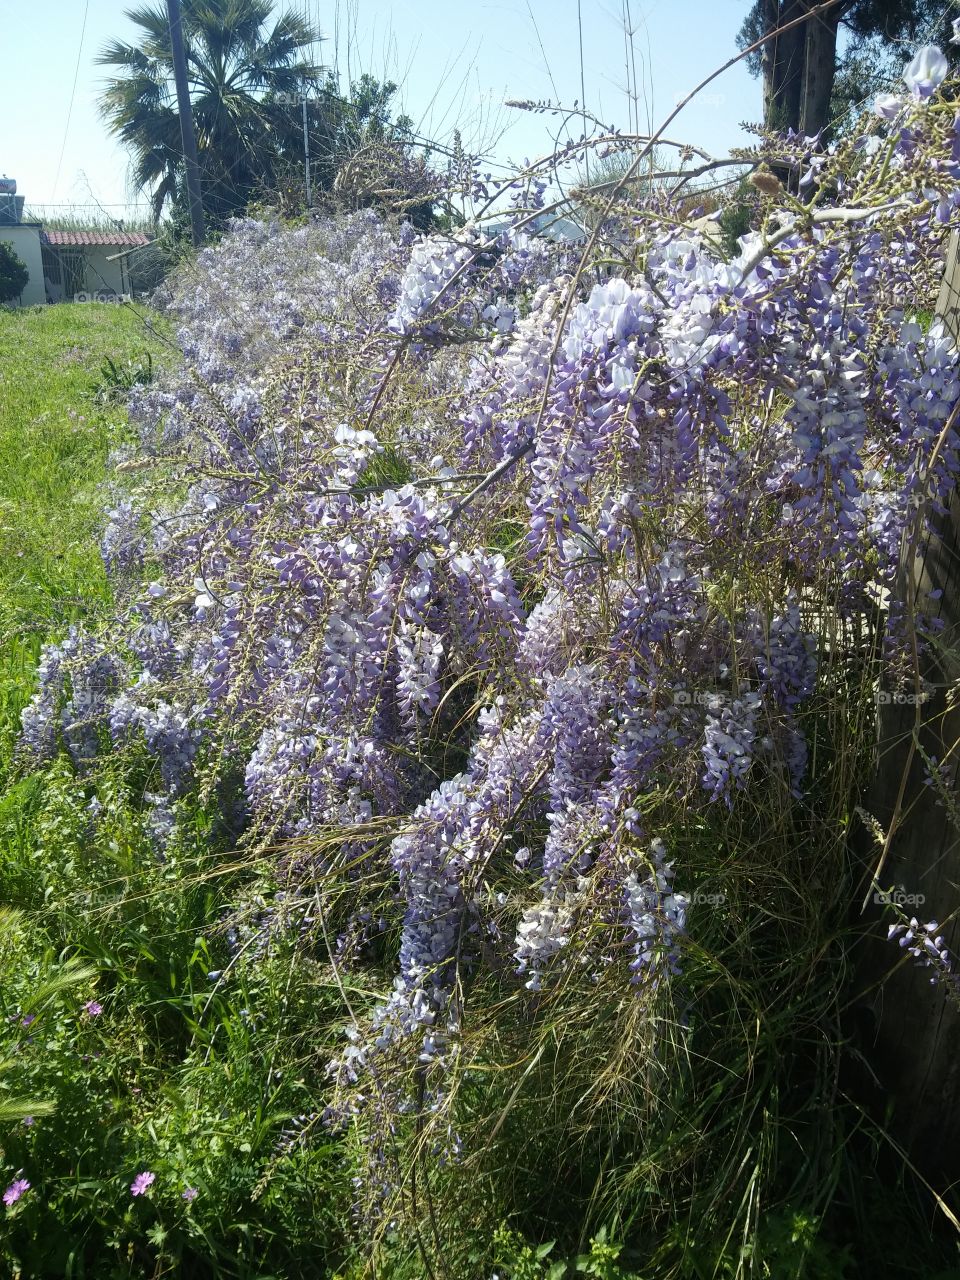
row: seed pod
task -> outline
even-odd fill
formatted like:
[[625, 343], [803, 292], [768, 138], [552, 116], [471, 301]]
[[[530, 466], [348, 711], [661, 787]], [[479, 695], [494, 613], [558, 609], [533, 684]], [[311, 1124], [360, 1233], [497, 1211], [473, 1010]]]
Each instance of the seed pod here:
[[749, 179], [750, 184], [762, 194], [771, 198], [780, 194], [783, 190], [782, 185], [778, 177], [767, 169], [763, 168], [754, 172]]

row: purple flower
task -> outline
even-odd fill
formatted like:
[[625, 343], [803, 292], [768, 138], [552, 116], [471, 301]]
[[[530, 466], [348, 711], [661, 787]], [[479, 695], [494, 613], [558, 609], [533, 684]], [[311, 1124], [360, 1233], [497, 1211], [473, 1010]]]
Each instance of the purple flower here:
[[906, 949], [920, 964], [934, 969], [934, 976], [930, 978], [931, 985], [941, 981], [956, 987], [958, 978], [953, 969], [953, 958], [942, 935], [938, 933], [939, 925], [935, 919], [921, 924], [916, 917], [910, 917], [909, 924], [899, 923], [888, 925], [888, 941], [897, 941], [900, 947]]
[[439, 295], [445, 291], [455, 275], [471, 258], [470, 250], [460, 244], [438, 236], [421, 241], [413, 248], [408, 266], [401, 283], [399, 299], [387, 326], [391, 331], [401, 334], [407, 333], [429, 309]]
[[24, 1027], [28, 1027], [36, 1020], [36, 1015], [32, 1014], [28, 1014], [23, 1017], [20, 1024]]
[[136, 1176], [130, 1187], [130, 1192], [132, 1196], [139, 1196], [145, 1193], [155, 1180], [155, 1174], [148, 1171], [143, 1171]]
[[709, 704], [704, 738], [703, 755], [707, 768], [702, 780], [713, 799], [722, 798], [732, 808], [732, 789], [744, 786], [752, 764], [758, 717], [761, 709], [761, 697], [756, 693], [747, 691], [741, 699], [727, 700], [721, 695], [713, 695]]
[[650, 845], [649, 857], [642, 878], [632, 871], [624, 880], [625, 917], [635, 939], [633, 946], [635, 958], [630, 965], [633, 983], [640, 983], [646, 974], [655, 985], [666, 974], [679, 975], [679, 957], [676, 942], [685, 932], [689, 898], [673, 889], [674, 870], [672, 862], [666, 861], [666, 849], [661, 839], [655, 838]]
[[7, 1188], [3, 1194], [3, 1203], [9, 1207], [16, 1203], [22, 1196], [31, 1187], [31, 1183], [25, 1179], [21, 1178], [16, 1180]]
[[[777, 839], [785, 803], [823, 763], [805, 746], [833, 689], [828, 615], [885, 687], [897, 688], [912, 606], [895, 598], [896, 568], [925, 493], [944, 506], [960, 475], [960, 436], [949, 416], [960, 395], [956, 351], [941, 332], [909, 321], [903, 307], [942, 273], [943, 222], [959, 207], [960, 122], [920, 108], [941, 82], [942, 54], [928, 48], [911, 65], [908, 86], [877, 104], [893, 120], [862, 141], [889, 154], [889, 191], [870, 165], [845, 170], [796, 132], [782, 141], [792, 166], [847, 206], [839, 221], [782, 219], [775, 246], [750, 232], [733, 262], [720, 261], [701, 234], [655, 229], [641, 279], [571, 274], [568, 251], [514, 232], [488, 246], [470, 231], [457, 240], [396, 235], [367, 214], [293, 230], [242, 220], [169, 297], [186, 363], [136, 394], [137, 456], [175, 459], [184, 481], [141, 512], [118, 508], [105, 549], [121, 600], [111, 632], [95, 641], [75, 630], [43, 654], [21, 747], [45, 758], [66, 747], [80, 768], [112, 744], [153, 765], [140, 823], [160, 854], [200, 773], [233, 797], [232, 769], [245, 777], [224, 829], [277, 860], [288, 888], [269, 906], [259, 896], [226, 922], [229, 955], [261, 954], [283, 930], [320, 940], [310, 887], [325, 856], [304, 840], [321, 825], [342, 831], [344, 887], [353, 899], [336, 953], [366, 966], [382, 934], [398, 940], [392, 992], [345, 1036], [330, 1116], [368, 1113], [363, 1212], [372, 1214], [398, 1117], [431, 1113], [474, 1022], [473, 975], [520, 988], [597, 979], [622, 953], [641, 1001], [679, 968], [692, 904], [676, 889], [666, 844], [686, 848], [682, 814], [697, 827], [748, 787], [757, 839]], [[291, 338], [322, 369], [349, 366], [350, 378], [265, 397], [264, 376]], [[939, 981], [952, 961], [938, 929], [903, 922], [896, 935]], [[360, 890], [365, 865], [396, 890], [381, 907]], [[878, 607], [888, 618], [882, 656], [870, 637]], [[411, 1093], [414, 1061], [427, 1069], [428, 1092]], [[198, 1189], [168, 1182], [169, 1193], [190, 1205]], [[142, 1172], [130, 1192], [149, 1197], [155, 1174]], [[523, 202], [543, 201], [544, 187], [532, 178]], [[225, 957], [208, 986], [232, 976]], [[667, 844], [644, 829], [655, 814]], [[100, 1016], [90, 998], [77, 1018]]]

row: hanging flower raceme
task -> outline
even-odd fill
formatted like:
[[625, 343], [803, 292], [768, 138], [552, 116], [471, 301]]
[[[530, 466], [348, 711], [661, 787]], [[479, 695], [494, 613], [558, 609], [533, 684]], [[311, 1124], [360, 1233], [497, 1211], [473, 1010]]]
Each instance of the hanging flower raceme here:
[[649, 982], [655, 986], [663, 977], [680, 974], [678, 941], [685, 932], [689, 900], [687, 896], [673, 891], [674, 870], [672, 862], [667, 861], [664, 842], [656, 837], [650, 844], [648, 856], [650, 866], [646, 873], [630, 872], [624, 882], [625, 916], [629, 930], [636, 940], [632, 943], [635, 957], [630, 966], [634, 983]]
[[[459, 271], [472, 259], [471, 251], [464, 245], [438, 238], [427, 238], [415, 245], [400, 285], [399, 297], [388, 323], [390, 329], [399, 334], [406, 334], [425, 317], [440, 295], [446, 291]], [[454, 299], [450, 298], [446, 300], [448, 307]]]

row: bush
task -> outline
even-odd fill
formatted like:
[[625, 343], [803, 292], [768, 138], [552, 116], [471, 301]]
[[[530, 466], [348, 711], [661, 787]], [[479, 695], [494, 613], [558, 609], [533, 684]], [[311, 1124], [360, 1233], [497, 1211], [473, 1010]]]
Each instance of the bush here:
[[21, 295], [29, 280], [28, 268], [10, 244], [0, 239], [0, 304], [9, 303]]
[[[116, 1054], [140, 1052], [151, 1099], [127, 1104], [99, 1248], [189, 1249], [241, 1274], [266, 1243], [282, 1261], [298, 1198], [314, 1180], [333, 1212], [309, 1220], [324, 1266], [473, 1280], [498, 1264], [532, 1278], [565, 1263], [597, 1276], [845, 1273], [844, 1212], [856, 1198], [857, 1106], [837, 1105], [852, 866], [847, 840], [860, 787], [872, 768], [879, 682], [902, 690], [936, 630], [897, 593], [901, 547], [923, 537], [926, 500], [944, 501], [960, 477], [957, 353], [934, 325], [927, 333], [904, 313], [904, 281], [929, 306], [956, 201], [955, 114], [946, 101], [924, 99], [845, 182], [846, 213], [828, 206], [832, 163], [798, 137], [783, 144], [815, 188], [803, 220], [782, 209], [725, 261], [667, 214], [619, 208], [586, 271], [570, 251], [507, 229], [492, 244], [472, 229], [424, 238], [365, 213], [291, 229], [246, 219], [167, 284], [184, 364], [132, 393], [138, 440], [124, 459], [102, 549], [119, 605], [104, 630], [74, 631], [45, 649], [21, 747], [59, 783], [27, 825], [44, 833], [42, 855], [18, 858], [19, 902], [43, 909], [59, 955], [70, 942], [132, 993]], [[133, 1210], [123, 1183], [138, 1170], [158, 1175]], [[904, 1255], [867, 1258], [866, 1274], [902, 1274]], [[91, 907], [60, 920], [59, 902], [86, 893]], [[90, 820], [101, 865], [83, 865]], [[219, 1194], [181, 1205], [181, 1184]], [[23, 1096], [41, 1082], [27, 1070], [12, 1082]], [[139, 490], [118, 484], [147, 467]]]
[[127, 259], [130, 287], [135, 296], [142, 297], [151, 294], [162, 285], [166, 277], [182, 258], [182, 253], [175, 244], [171, 235], [167, 233], [150, 244], [129, 255]]

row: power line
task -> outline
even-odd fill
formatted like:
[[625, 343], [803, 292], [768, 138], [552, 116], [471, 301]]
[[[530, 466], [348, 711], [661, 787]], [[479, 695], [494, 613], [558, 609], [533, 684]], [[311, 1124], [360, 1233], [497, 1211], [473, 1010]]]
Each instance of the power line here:
[[89, 8], [89, 0], [85, 0], [84, 12], [77, 58], [66, 123], [53, 190], [55, 195], [60, 175], [68, 137], [77, 84]]
[[152, 206], [147, 202], [123, 202], [103, 203], [95, 200], [83, 202], [31, 202], [28, 207], [32, 209], [73, 209], [98, 208], [102, 209], [113, 208], [150, 210]]

